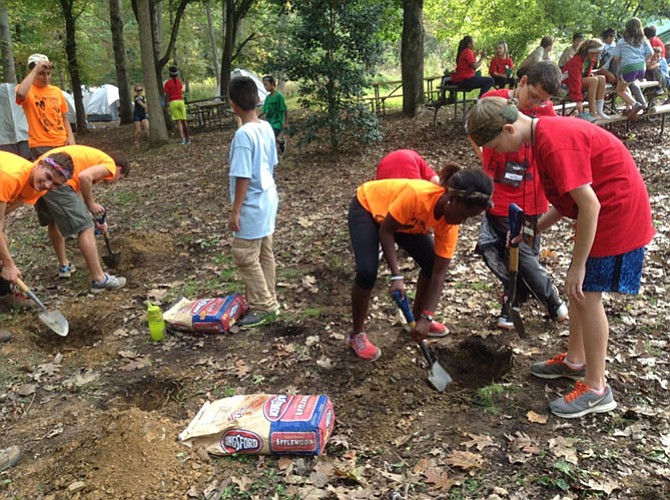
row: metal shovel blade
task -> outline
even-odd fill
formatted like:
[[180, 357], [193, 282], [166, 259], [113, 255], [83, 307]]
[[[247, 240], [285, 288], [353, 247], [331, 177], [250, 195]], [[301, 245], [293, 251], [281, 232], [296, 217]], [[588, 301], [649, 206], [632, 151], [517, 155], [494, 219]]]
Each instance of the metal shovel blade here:
[[41, 321], [53, 331], [57, 334], [61, 336], [66, 336], [69, 332], [69, 325], [67, 319], [63, 316], [61, 312], [57, 310], [48, 310], [40, 313], [38, 316]]
[[428, 379], [432, 386], [439, 392], [443, 392], [453, 380], [449, 374], [431, 354], [424, 341], [419, 342], [419, 346], [423, 354], [429, 365], [429, 372]]
[[28, 294], [33, 301], [39, 306], [42, 311], [38, 314], [38, 318], [50, 329], [60, 336], [67, 336], [69, 329], [69, 325], [67, 320], [60, 311], [56, 310], [49, 311], [34, 293], [21, 279], [17, 279], [17, 283], [23, 292]]
[[113, 252], [109, 240], [107, 233], [103, 233], [107, 250], [108, 250], [108, 255], [103, 255], [102, 259], [106, 266], [110, 268], [115, 269], [120, 265], [121, 260], [121, 256], [120, 252]]

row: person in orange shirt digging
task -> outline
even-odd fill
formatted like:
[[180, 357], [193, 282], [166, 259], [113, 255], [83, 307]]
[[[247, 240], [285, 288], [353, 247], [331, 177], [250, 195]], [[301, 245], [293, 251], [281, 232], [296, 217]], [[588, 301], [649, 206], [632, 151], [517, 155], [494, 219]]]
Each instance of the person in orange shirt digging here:
[[413, 333], [413, 337], [444, 336], [449, 332], [446, 327], [434, 320], [434, 312], [440, 298], [447, 270], [456, 246], [459, 225], [469, 218], [478, 215], [490, 204], [494, 181], [480, 169], [464, 169], [454, 164], [447, 164], [440, 173], [440, 186], [424, 180], [404, 179], [391, 179], [366, 182], [359, 187], [349, 209], [348, 223], [356, 264], [356, 275], [351, 294], [353, 327], [347, 342], [358, 357], [367, 361], [376, 361], [382, 352], [369, 341], [364, 329], [369, 303], [376, 280], [380, 257], [378, 251], [380, 242], [391, 273], [389, 292], [405, 294], [404, 279], [399, 270], [395, 244], [404, 249], [422, 268], [417, 281], [413, 315], [418, 319]]
[[[40, 225], [48, 227], [48, 233], [59, 262], [58, 276], [62, 278], [69, 278], [75, 270], [74, 265], [67, 259], [65, 238], [77, 235], [80, 250], [86, 262], [91, 278], [90, 292], [95, 293], [122, 288], [126, 282], [125, 278], [108, 274], [102, 270], [94, 233], [94, 218], [100, 218], [105, 212], [104, 207], [94, 201], [92, 190], [93, 184], [102, 181], [106, 183], [113, 182], [128, 175], [129, 171], [129, 164], [123, 153], [113, 153], [109, 155], [95, 148], [79, 145], [72, 145], [51, 150], [48, 155], [55, 153], [63, 154], [71, 158], [74, 168], [72, 177], [65, 185], [42, 196], [35, 205]], [[106, 224], [97, 225], [102, 232], [107, 231]]]

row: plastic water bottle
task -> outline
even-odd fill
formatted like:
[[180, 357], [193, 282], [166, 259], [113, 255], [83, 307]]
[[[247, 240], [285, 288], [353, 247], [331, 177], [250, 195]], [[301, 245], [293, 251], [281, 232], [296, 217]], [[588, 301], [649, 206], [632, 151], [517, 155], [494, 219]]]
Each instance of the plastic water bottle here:
[[158, 305], [148, 303], [147, 310], [147, 318], [149, 327], [150, 335], [152, 341], [160, 341], [164, 339], [165, 333], [165, 324], [162, 311]]

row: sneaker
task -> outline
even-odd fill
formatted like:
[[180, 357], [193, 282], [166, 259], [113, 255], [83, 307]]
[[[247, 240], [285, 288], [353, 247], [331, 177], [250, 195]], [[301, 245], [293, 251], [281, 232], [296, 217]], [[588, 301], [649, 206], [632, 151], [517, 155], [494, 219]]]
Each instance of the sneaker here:
[[126, 278], [122, 277], [118, 277], [105, 273], [105, 279], [101, 281], [92, 281], [90, 289], [91, 293], [100, 293], [107, 290], [116, 290], [121, 288], [125, 286], [126, 282]]
[[184, 142], [184, 144], [188, 145], [191, 144], [191, 140], [189, 139], [185, 139]]
[[590, 112], [586, 111], [583, 112], [578, 114], [577, 117], [578, 118], [585, 120], [592, 123], [596, 121], [596, 119]]
[[20, 447], [16, 446], [12, 446], [4, 449], [0, 449], [0, 472], [12, 467], [18, 463], [21, 459], [23, 455], [23, 451]]
[[243, 328], [251, 328], [260, 326], [274, 322], [277, 319], [278, 311], [267, 313], [258, 312], [250, 310], [247, 314], [236, 323]]
[[603, 111], [604, 112], [598, 112], [597, 114], [598, 119], [606, 120], [610, 120], [612, 118], [608, 115]]
[[61, 278], [70, 278], [72, 274], [76, 271], [76, 268], [74, 264], [70, 262], [66, 265], [63, 265], [59, 266], [58, 273], [58, 277]]
[[608, 412], [616, 408], [617, 404], [614, 400], [610, 386], [607, 385], [603, 394], [599, 395], [592, 391], [587, 384], [577, 381], [574, 390], [565, 396], [557, 399], [549, 403], [549, 408], [554, 415], [564, 418], [577, 418], [592, 413], [599, 413]]
[[629, 115], [629, 119], [634, 120], [636, 119], [638, 114], [644, 109], [644, 107], [641, 103], [635, 102]]
[[567, 305], [563, 301], [559, 306], [551, 315], [552, 320], [560, 323], [564, 322], [569, 319], [569, 311]]
[[435, 338], [439, 338], [447, 336], [449, 334], [449, 330], [447, 326], [441, 323], [436, 321], [432, 321], [427, 334], [427, 337]]
[[574, 380], [580, 380], [584, 378], [585, 374], [585, 367], [578, 369], [572, 369], [565, 363], [565, 359], [568, 353], [561, 353], [546, 361], [535, 363], [531, 366], [530, 371], [532, 375], [540, 378], [547, 379], [570, 378]]
[[355, 335], [349, 335], [348, 344], [354, 351], [358, 357], [366, 361], [372, 362], [377, 360], [381, 355], [381, 350], [368, 341], [366, 333], [362, 332]]
[[508, 314], [502, 314], [498, 317], [496, 325], [499, 328], [509, 330], [513, 330], [514, 328], [514, 324], [511, 319], [506, 315]]

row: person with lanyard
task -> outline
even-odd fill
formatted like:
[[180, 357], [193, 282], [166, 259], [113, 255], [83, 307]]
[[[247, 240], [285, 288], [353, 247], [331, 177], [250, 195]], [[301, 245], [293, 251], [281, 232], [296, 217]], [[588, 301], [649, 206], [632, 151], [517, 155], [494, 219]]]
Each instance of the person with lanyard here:
[[379, 358], [381, 350], [369, 341], [364, 328], [370, 300], [376, 280], [380, 258], [378, 248], [380, 242], [391, 273], [389, 292], [405, 293], [404, 277], [400, 272], [395, 244], [402, 248], [417, 262], [421, 269], [417, 282], [413, 308], [417, 322], [412, 337], [445, 336], [449, 330], [434, 320], [435, 310], [440, 298], [447, 270], [455, 250], [458, 234], [458, 225], [479, 214], [492, 203], [493, 181], [480, 169], [462, 169], [457, 164], [449, 163], [440, 172], [440, 186], [425, 180], [405, 179], [391, 179], [370, 181], [359, 186], [349, 209], [348, 225], [356, 263], [356, 277], [351, 291], [352, 307], [352, 329], [347, 342], [359, 358], [372, 362]]
[[[497, 328], [514, 329], [508, 310], [507, 297], [513, 296], [510, 286], [508, 267], [509, 253], [507, 248], [508, 212], [510, 204], [514, 203], [521, 207], [531, 229], [536, 226], [538, 218], [548, 210], [548, 203], [532, 158], [532, 148], [526, 145], [517, 152], [499, 153], [489, 148], [482, 148], [472, 143], [475, 152], [479, 158], [485, 171], [494, 179], [493, 208], [487, 210], [481, 224], [476, 250], [484, 259], [487, 266], [503, 283], [502, 309], [497, 321]], [[550, 318], [555, 321], [562, 322], [568, 319], [568, 310], [547, 272], [540, 262], [539, 257], [542, 238], [538, 235], [527, 241], [522, 241], [519, 247], [519, 279], [517, 283], [517, 302], [512, 307], [519, 307], [531, 294], [546, 307]], [[489, 91], [483, 97], [500, 97], [517, 102], [521, 112], [531, 117], [547, 116], [556, 117], [550, 98], [560, 90], [561, 72], [557, 65], [550, 61], [541, 61], [531, 67], [521, 78], [517, 87], [513, 90], [502, 89]]]
[[475, 103], [467, 115], [466, 124], [468, 137], [477, 144], [502, 153], [517, 151], [526, 145], [533, 147], [533, 158], [548, 200], [553, 206], [538, 222], [537, 233], [541, 233], [565, 216], [576, 220], [572, 259], [565, 278], [565, 291], [569, 298], [570, 332], [567, 351], [531, 366], [530, 374], [543, 379], [569, 378], [577, 381], [573, 391], [549, 403], [550, 412], [562, 418], [575, 418], [592, 413], [610, 412], [617, 406], [612, 390], [606, 379], [606, 365], [609, 325], [602, 299], [603, 292], [637, 294], [640, 286], [645, 248], [655, 234], [647, 190], [643, 179], [629, 151], [617, 137], [600, 127], [578, 119], [566, 117], [527, 117], [505, 99], [490, 96]]

